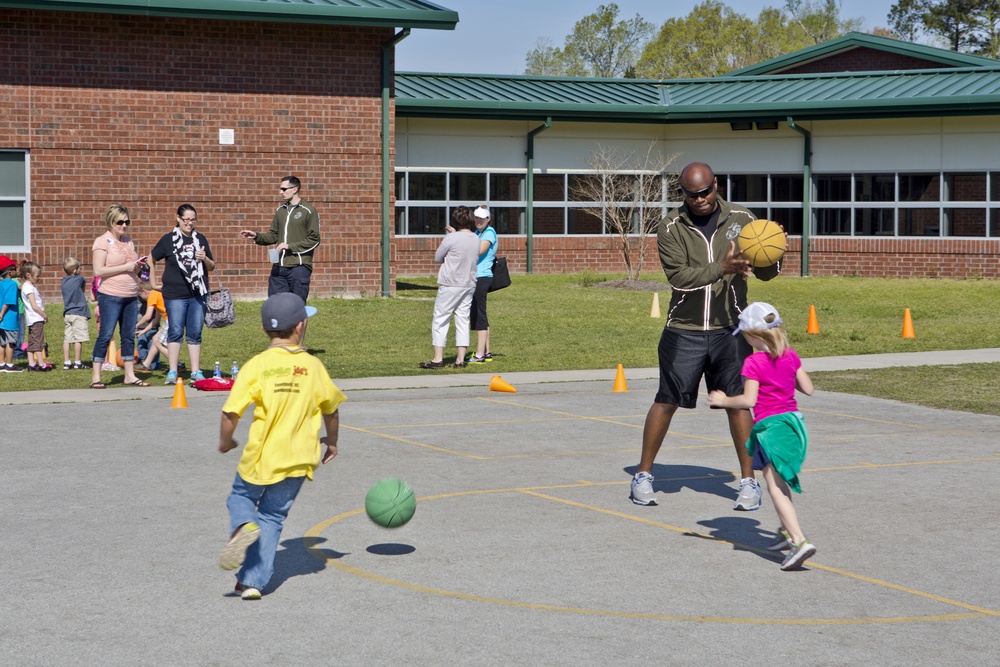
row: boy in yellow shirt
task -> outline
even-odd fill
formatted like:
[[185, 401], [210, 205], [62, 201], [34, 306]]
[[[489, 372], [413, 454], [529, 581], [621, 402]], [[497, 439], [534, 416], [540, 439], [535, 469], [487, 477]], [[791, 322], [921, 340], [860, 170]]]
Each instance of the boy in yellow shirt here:
[[[273, 575], [275, 554], [284, 521], [305, 479], [312, 479], [314, 470], [320, 462], [326, 464], [336, 456], [339, 427], [339, 406], [346, 398], [331, 380], [323, 364], [302, 347], [308, 318], [317, 313], [315, 308], [307, 307], [301, 297], [291, 293], [279, 293], [268, 298], [261, 310], [263, 328], [271, 340], [268, 349], [249, 360], [242, 368], [223, 407], [218, 450], [225, 453], [239, 446], [233, 436], [241, 415], [250, 404], [255, 404], [253, 420], [227, 504], [230, 515], [231, 538], [220, 554], [220, 567], [229, 570], [242, 566], [237, 574], [236, 590], [244, 600], [260, 599], [261, 593]], [[326, 437], [319, 437], [321, 426], [325, 426]], [[326, 447], [321, 457], [320, 444]]]

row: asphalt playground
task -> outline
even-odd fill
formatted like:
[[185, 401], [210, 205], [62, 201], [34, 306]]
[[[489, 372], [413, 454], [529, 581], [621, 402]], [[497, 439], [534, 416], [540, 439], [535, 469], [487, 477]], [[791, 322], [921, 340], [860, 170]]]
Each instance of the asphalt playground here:
[[[228, 532], [225, 500], [239, 456], [215, 451], [222, 394], [186, 390], [187, 409], [171, 408], [172, 387], [0, 393], [3, 452], [0, 481], [4, 538], [0, 543], [0, 662], [7, 665], [405, 664], [410, 665], [998, 665], [1000, 504], [1000, 418], [826, 392], [799, 399], [812, 439], [796, 503], [803, 526], [819, 552], [800, 571], [780, 572], [779, 557], [764, 550], [778, 522], [769, 500], [756, 512], [734, 512], [736, 461], [724, 414], [701, 407], [678, 412], [654, 469], [659, 506], [635, 507], [628, 498], [644, 418], [656, 388], [655, 369], [625, 369], [628, 392], [612, 392], [615, 370], [503, 374], [498, 360], [483, 372], [342, 381], [340, 455], [304, 487], [285, 526], [274, 578], [261, 601], [245, 602], [232, 595], [233, 575], [218, 569], [217, 558]], [[375, 526], [363, 513], [364, 492], [387, 475], [408, 480], [419, 500], [413, 521], [393, 531]], [[1000, 349], [804, 360], [807, 370], [998, 361]], [[495, 373], [517, 389], [516, 394], [488, 390]], [[236, 435], [245, 440], [249, 410]]]

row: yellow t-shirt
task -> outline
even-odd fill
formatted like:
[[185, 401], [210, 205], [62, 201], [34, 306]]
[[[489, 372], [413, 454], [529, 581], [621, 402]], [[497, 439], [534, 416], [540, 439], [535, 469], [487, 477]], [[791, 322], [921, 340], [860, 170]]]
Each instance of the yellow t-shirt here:
[[322, 415], [334, 413], [346, 397], [331, 380], [322, 362], [302, 349], [291, 350], [281, 347], [272, 347], [252, 358], [241, 369], [222, 411], [241, 415], [252, 402], [255, 408], [247, 442], [238, 466], [238, 475], [249, 484], [270, 485], [289, 477], [313, 477], [312, 472], [320, 462], [322, 453], [319, 435], [323, 424]]

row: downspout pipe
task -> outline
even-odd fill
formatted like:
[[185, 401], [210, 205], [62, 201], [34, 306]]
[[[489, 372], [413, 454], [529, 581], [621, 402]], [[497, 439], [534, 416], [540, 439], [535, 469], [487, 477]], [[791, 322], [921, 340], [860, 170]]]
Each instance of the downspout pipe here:
[[386, 298], [391, 294], [390, 271], [390, 233], [392, 217], [390, 193], [391, 187], [390, 141], [391, 137], [390, 95], [392, 80], [391, 60], [395, 45], [410, 34], [410, 28], [404, 28], [381, 46], [381, 201], [382, 205], [381, 222], [381, 295]]
[[807, 130], [796, 125], [794, 119], [789, 116], [787, 122], [789, 127], [802, 135], [804, 139], [803, 178], [803, 223], [801, 255], [801, 276], [808, 277], [810, 232], [812, 218], [811, 211], [811, 159], [812, 155], [811, 142], [811, 133]]
[[530, 131], [527, 136], [527, 153], [526, 202], [526, 270], [529, 275], [533, 272], [533, 210], [534, 188], [534, 137], [551, 127], [552, 117], [547, 117], [544, 124]]

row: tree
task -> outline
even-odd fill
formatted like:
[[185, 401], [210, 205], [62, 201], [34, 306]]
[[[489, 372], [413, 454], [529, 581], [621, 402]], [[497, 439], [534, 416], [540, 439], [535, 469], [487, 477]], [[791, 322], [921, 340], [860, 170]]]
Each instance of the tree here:
[[931, 2], [927, 4], [923, 19], [926, 30], [945, 39], [952, 50], [962, 52], [972, 51], [981, 46], [981, 38], [978, 34], [982, 26], [982, 11], [984, 3], [980, 0], [945, 0], [937, 3]]
[[792, 24], [797, 26], [811, 41], [813, 45], [822, 43], [839, 37], [848, 32], [859, 30], [863, 22], [858, 18], [840, 18], [840, 3], [835, 0], [786, 0], [785, 9], [790, 16]]
[[579, 58], [575, 53], [562, 50], [553, 46], [551, 38], [539, 37], [536, 43], [536, 47], [526, 55], [525, 74], [540, 76], [586, 76], [586, 70]]
[[891, 7], [888, 16], [889, 25], [898, 37], [904, 41], [915, 42], [922, 28], [923, 22], [923, 16], [926, 10], [926, 0], [900, 0]]
[[654, 26], [637, 15], [631, 19], [618, 21], [619, 8], [617, 4], [600, 5], [596, 12], [578, 21], [566, 39], [566, 49], [578, 54], [593, 76], [612, 78], [625, 76], [635, 65], [639, 58], [642, 48], [654, 31]]
[[549, 38], [539, 38], [535, 48], [526, 55], [525, 74], [538, 75], [560, 75], [605, 77], [610, 78], [632, 76], [643, 47], [655, 30], [654, 26], [637, 15], [631, 19], [618, 21], [619, 8], [617, 4], [600, 5], [596, 12], [585, 17], [575, 24], [572, 31], [566, 38], [563, 49], [555, 48]]
[[669, 171], [677, 156], [662, 156], [656, 141], [648, 143], [645, 153], [622, 153], [612, 147], [600, 145], [593, 151], [587, 161], [590, 171], [588, 175], [576, 178], [570, 186], [570, 196], [574, 201], [593, 202], [590, 206], [581, 207], [582, 212], [603, 220], [606, 230], [615, 236], [615, 242], [624, 262], [628, 280], [639, 280], [648, 249], [647, 237], [656, 232], [662, 213], [662, 205], [668, 193], [676, 189], [679, 177]]

